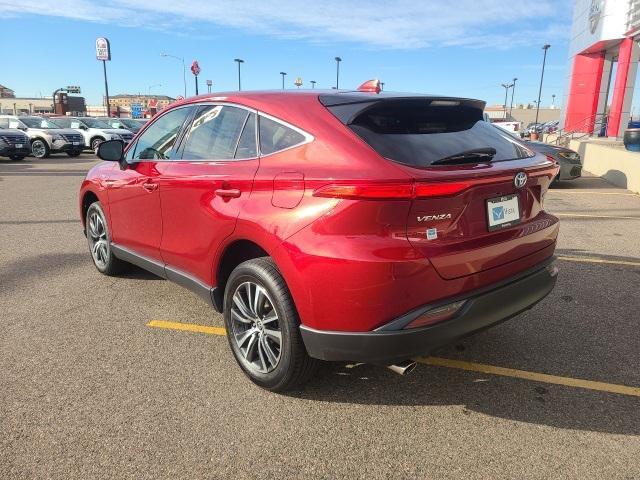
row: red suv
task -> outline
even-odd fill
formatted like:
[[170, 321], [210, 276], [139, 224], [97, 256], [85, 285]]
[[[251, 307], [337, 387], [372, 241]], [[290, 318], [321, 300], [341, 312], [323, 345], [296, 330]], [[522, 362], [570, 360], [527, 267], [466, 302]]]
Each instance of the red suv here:
[[80, 209], [94, 263], [99, 271], [112, 276], [131, 263], [195, 291], [223, 315], [231, 349], [242, 370], [258, 385], [276, 391], [298, 386], [312, 374], [319, 360], [364, 362], [408, 368], [410, 358], [506, 319], [532, 307], [553, 289], [558, 271], [552, 264], [559, 221], [543, 210], [543, 198], [558, 169], [557, 163], [483, 121], [484, 102], [469, 99], [356, 91], [313, 91], [237, 92], [191, 98], [172, 105], [149, 122], [126, 148], [119, 141], [102, 142], [97, 153], [104, 161], [90, 171], [80, 190]]

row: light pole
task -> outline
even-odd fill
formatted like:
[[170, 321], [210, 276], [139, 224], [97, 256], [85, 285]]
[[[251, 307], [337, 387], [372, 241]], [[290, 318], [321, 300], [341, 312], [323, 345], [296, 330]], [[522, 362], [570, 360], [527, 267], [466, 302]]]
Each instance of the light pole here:
[[147, 95], [149, 98], [151, 89], [156, 87], [160, 87], [163, 85], [161, 84], [154, 84], [147, 87]]
[[282, 77], [282, 88], [284, 91], [285, 87], [285, 77], [287, 74], [286, 72], [282, 71], [281, 70], [280, 74]]
[[505, 92], [504, 109], [504, 117], [506, 120], [507, 116], [507, 105], [508, 91], [511, 86], [510, 84], [504, 84], [504, 83], [500, 85], [504, 88], [505, 88]]
[[515, 85], [517, 80], [518, 80], [517, 78], [513, 78], [512, 89], [511, 101], [510, 106], [509, 114], [511, 117], [512, 113], [513, 103], [514, 99]]
[[238, 90], [241, 91], [241, 64], [244, 63], [244, 60], [239, 58], [234, 59], [234, 61], [238, 63]]
[[163, 57], [167, 57], [176, 59], [182, 62], [183, 68], [183, 77], [184, 93], [184, 97], [186, 98], [187, 97], [186, 76], [186, 67], [185, 63], [184, 58], [165, 53], [161, 53], [160, 56]]
[[310, 82], [312, 86], [312, 89], [315, 89], [315, 86], [317, 82], [315, 80], [311, 80]]
[[550, 45], [549, 44], [545, 44], [542, 48], [544, 51], [542, 69], [540, 82], [538, 98], [537, 103], [536, 116], [535, 123], [537, 124], [538, 122], [540, 103], [542, 86], [543, 84], [544, 73], [546, 61], [547, 51], [550, 47]]
[[556, 95], [554, 94], [552, 94], [552, 108], [556, 109], [555, 108], [555, 99]]
[[385, 82], [380, 82], [381, 91], [385, 90], [384, 89]]
[[336, 89], [339, 89], [339, 80], [340, 62], [342, 61], [341, 57], [336, 56], [335, 58], [336, 64], [336, 69], [337, 67], [336, 74]]

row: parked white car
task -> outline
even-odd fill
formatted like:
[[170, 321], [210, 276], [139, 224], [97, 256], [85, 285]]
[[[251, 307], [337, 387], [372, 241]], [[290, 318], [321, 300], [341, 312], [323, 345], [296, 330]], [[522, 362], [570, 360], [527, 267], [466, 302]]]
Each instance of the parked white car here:
[[134, 135], [131, 131], [119, 128], [114, 128], [102, 120], [90, 117], [54, 117], [51, 120], [61, 127], [74, 129], [80, 132], [84, 136], [85, 145], [95, 151], [101, 143], [107, 140], [120, 140], [127, 144], [131, 141]]
[[42, 117], [32, 116], [23, 116], [1, 115], [0, 120], [6, 128], [23, 130], [29, 138], [31, 153], [37, 158], [46, 158], [52, 153], [64, 152], [73, 157], [80, 155], [84, 148], [85, 144], [83, 137], [75, 130], [63, 128], [47, 119]]

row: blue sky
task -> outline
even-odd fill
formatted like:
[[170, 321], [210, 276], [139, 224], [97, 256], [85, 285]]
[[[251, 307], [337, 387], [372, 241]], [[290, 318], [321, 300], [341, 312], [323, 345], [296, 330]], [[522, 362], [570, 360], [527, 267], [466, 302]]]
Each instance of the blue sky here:
[[[335, 84], [335, 56], [342, 56], [340, 86], [353, 89], [366, 79], [381, 78], [387, 90], [433, 93], [480, 98], [491, 104], [503, 103], [504, 91], [499, 84], [518, 78], [514, 101], [527, 104], [537, 97], [543, 43], [550, 43], [541, 104], [550, 104], [552, 93], [561, 102], [565, 78], [573, 1], [565, 0], [508, 3], [503, 0], [435, 0], [395, 1], [326, 0], [314, 3], [284, 0], [180, 0], [0, 0], [0, 66], [0, 83], [14, 89], [18, 96], [50, 96], [54, 89], [67, 85], [80, 85], [89, 104], [100, 104], [104, 90], [101, 62], [95, 61], [95, 37], [106, 36], [111, 42], [113, 60], [107, 64], [111, 94], [145, 92], [152, 85], [151, 93], [175, 96], [183, 93], [181, 62], [159, 56], [163, 51], [184, 58], [188, 65], [197, 58], [202, 70], [200, 77], [201, 92], [205, 90], [204, 79], [212, 79], [216, 92], [237, 89], [236, 57], [243, 58], [242, 75], [243, 89], [281, 88], [280, 71], [287, 71], [287, 88], [294, 88], [294, 79], [300, 75], [308, 88], [310, 80], [317, 80], [317, 88], [329, 88]], [[187, 71], [187, 94], [194, 94], [193, 76]]]

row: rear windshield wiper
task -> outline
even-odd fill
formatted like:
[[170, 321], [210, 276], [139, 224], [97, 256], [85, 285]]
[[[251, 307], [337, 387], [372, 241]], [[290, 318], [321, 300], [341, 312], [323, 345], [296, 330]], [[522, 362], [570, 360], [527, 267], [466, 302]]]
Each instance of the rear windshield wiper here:
[[482, 147], [468, 150], [454, 154], [432, 162], [431, 165], [446, 164], [455, 164], [472, 163], [478, 161], [490, 161], [497, 153], [496, 149], [492, 147]]

